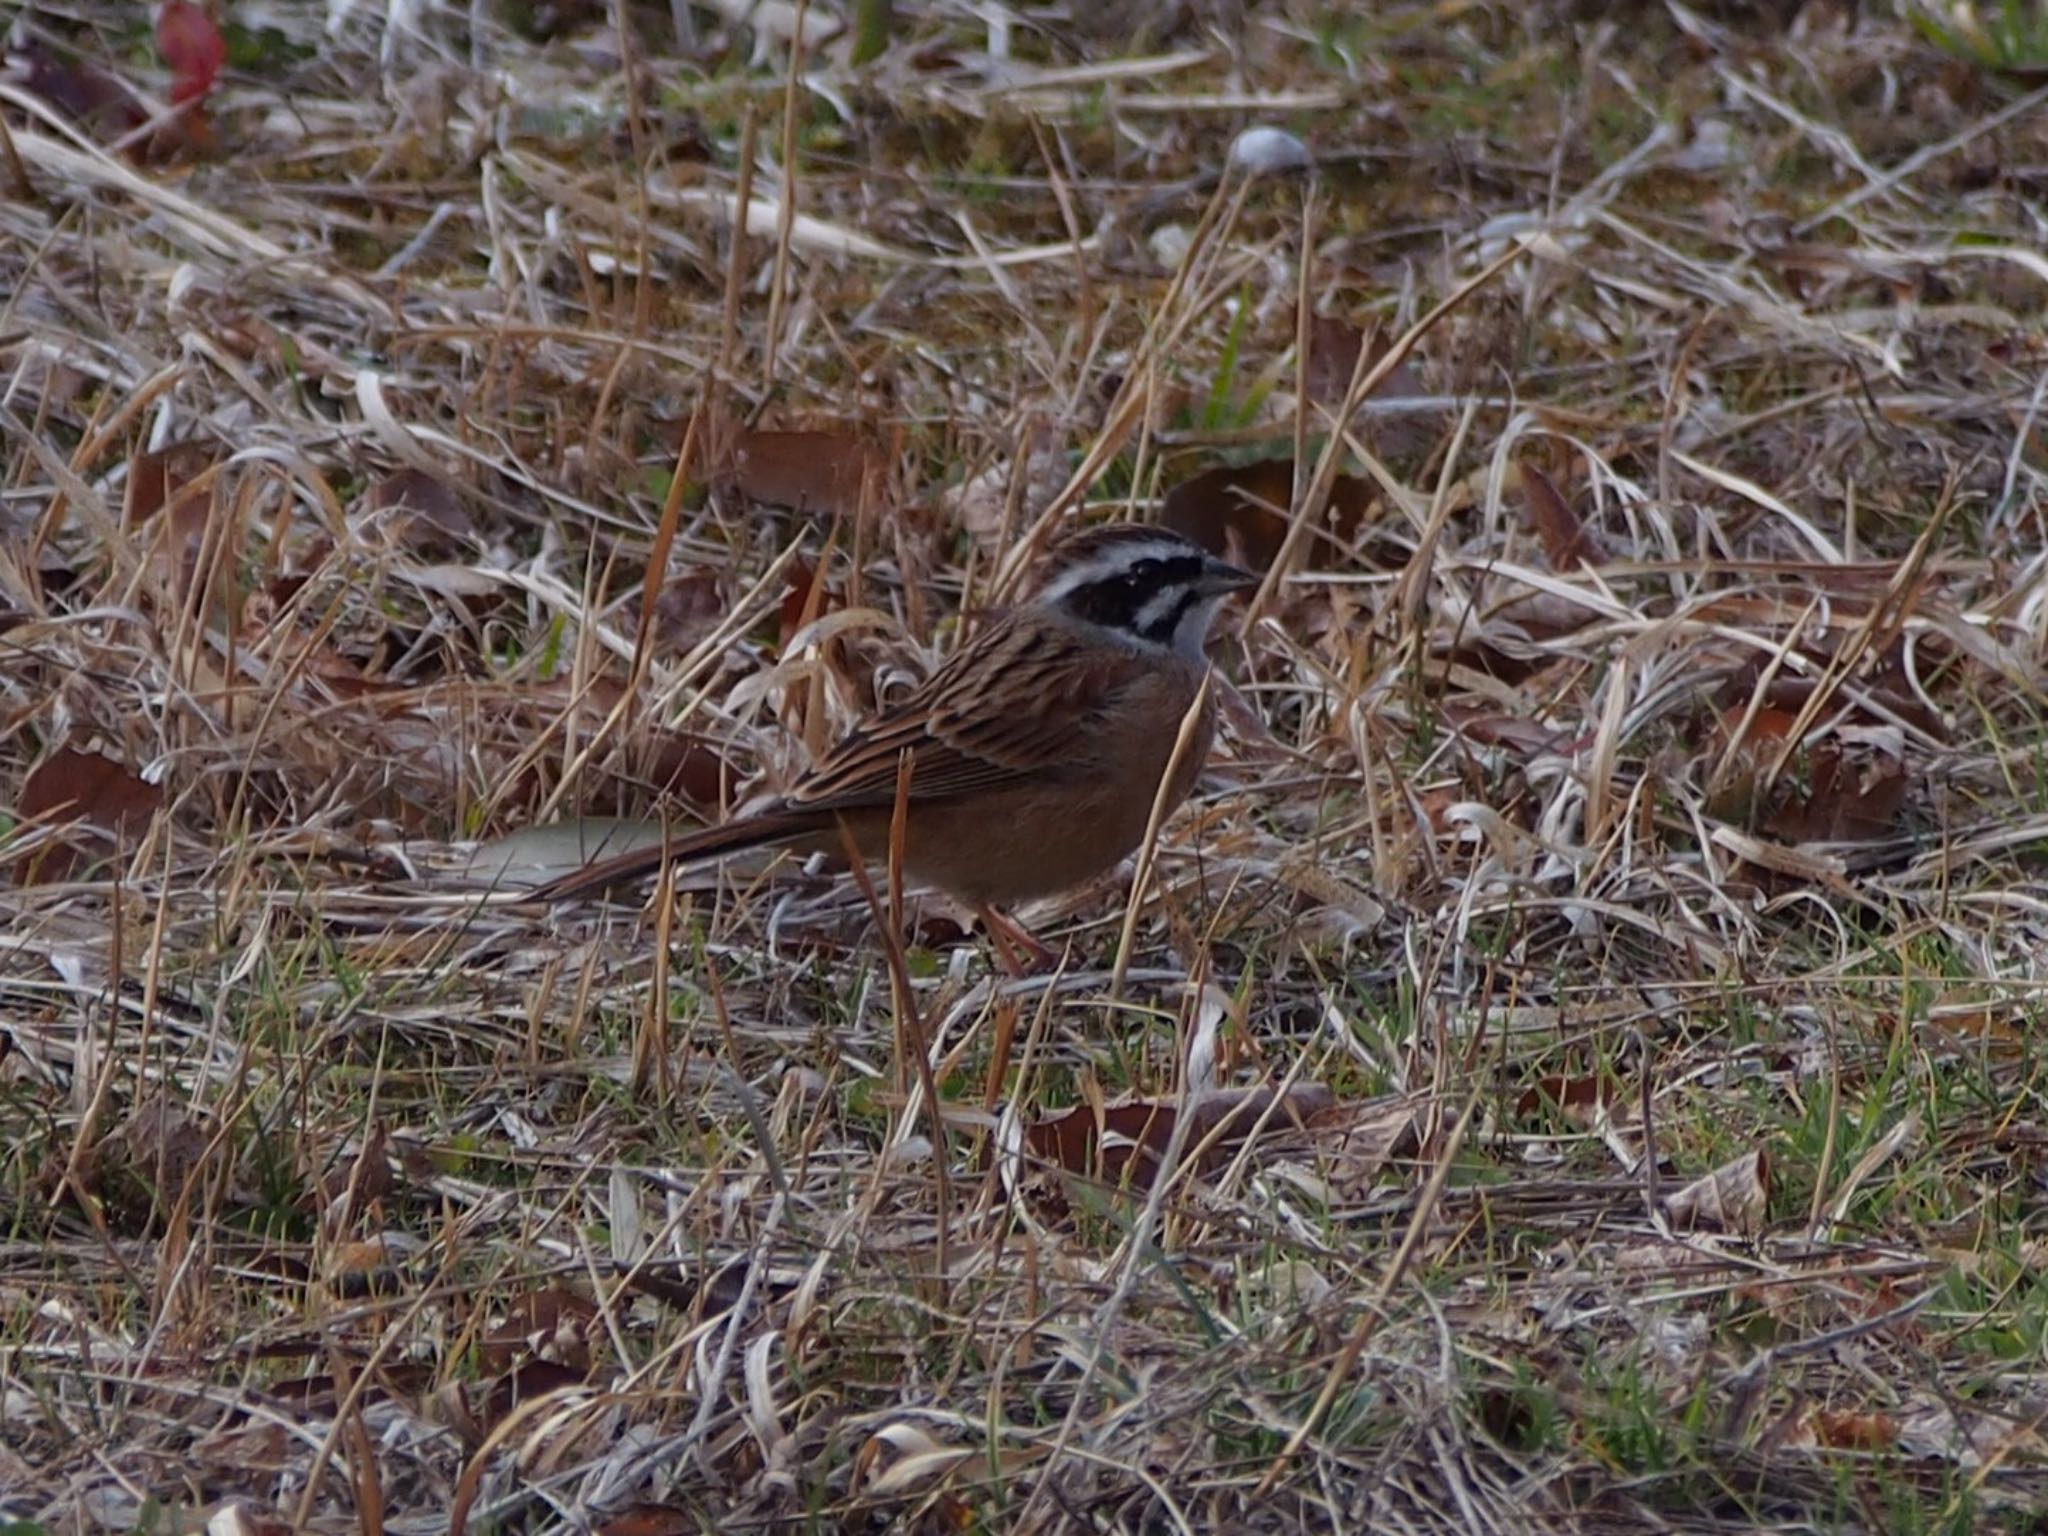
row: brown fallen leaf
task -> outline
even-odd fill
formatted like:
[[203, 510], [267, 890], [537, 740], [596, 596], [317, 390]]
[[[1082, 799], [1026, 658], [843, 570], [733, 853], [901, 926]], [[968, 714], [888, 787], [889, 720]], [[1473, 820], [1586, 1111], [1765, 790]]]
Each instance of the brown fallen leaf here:
[[892, 464], [890, 456], [867, 435], [849, 426], [811, 429], [734, 429], [727, 441], [718, 478], [722, 478], [750, 500], [788, 508], [822, 518], [848, 517], [879, 510], [885, 502]]
[[792, 560], [787, 572], [787, 585], [778, 608], [778, 646], [785, 651], [794, 636], [834, 606], [829, 588], [826, 584], [823, 566], [799, 557]]
[[1903, 761], [1882, 755], [1858, 766], [1832, 738], [1815, 744], [1809, 755], [1809, 788], [1790, 797], [1764, 820], [1763, 829], [1789, 842], [1874, 842], [1889, 838], [1897, 829], [1910, 785]]
[[155, 1229], [184, 1198], [192, 1181], [208, 1172], [208, 1153], [214, 1148], [216, 1125], [211, 1119], [164, 1095], [137, 1105], [121, 1124], [98, 1144], [90, 1161], [86, 1181], [117, 1229], [137, 1233]]
[[1605, 563], [1605, 555], [1595, 538], [1547, 475], [1525, 458], [1519, 462], [1522, 486], [1532, 525], [1553, 571], [1566, 573]]
[[77, 751], [67, 747], [55, 750], [30, 772], [17, 809], [21, 820], [34, 823], [71, 824], [64, 841], [46, 846], [31, 860], [21, 877], [23, 885], [66, 881], [119, 846], [136, 840], [163, 804], [163, 792], [120, 763], [99, 753]]
[[1621, 1099], [1623, 1089], [1610, 1077], [1600, 1074], [1572, 1077], [1555, 1073], [1542, 1078], [1523, 1093], [1516, 1105], [1516, 1116], [1525, 1117], [1538, 1113], [1546, 1103], [1553, 1105], [1566, 1120], [1583, 1128], [1595, 1124], [1603, 1107]]
[[1863, 1451], [1870, 1452], [1887, 1450], [1896, 1446], [1900, 1437], [1900, 1424], [1895, 1416], [1884, 1413], [1865, 1413], [1831, 1410], [1815, 1407], [1783, 1442], [1789, 1446]]
[[479, 1349], [479, 1362], [485, 1372], [511, 1369], [519, 1359], [528, 1355], [587, 1370], [590, 1363], [589, 1332], [599, 1313], [594, 1302], [562, 1286], [554, 1285], [518, 1293], [505, 1303], [502, 1314], [485, 1333]]
[[5, 60], [12, 67], [26, 69], [22, 88], [64, 113], [102, 142], [111, 141], [139, 127], [148, 116], [129, 85], [84, 59], [63, 57], [34, 38], [23, 46], [8, 53]]
[[[1305, 380], [1308, 399], [1332, 411], [1340, 407], [1348, 393], [1361, 352], [1371, 344], [1370, 363], [1376, 364], [1386, 349], [1383, 340], [1342, 317], [1316, 316], [1310, 321], [1309, 354]], [[1352, 424], [1384, 459], [1406, 460], [1425, 451], [1443, 429], [1448, 412], [1434, 409], [1389, 415], [1364, 412]], [[1421, 373], [1410, 360], [1397, 363], [1368, 398], [1384, 402], [1421, 399], [1432, 393]]]
[[[1173, 1134], [1178, 1107], [1168, 1100], [1140, 1100], [1102, 1106], [1099, 1124], [1096, 1108], [1085, 1104], [1041, 1119], [1025, 1130], [1026, 1153], [1068, 1173], [1147, 1190]], [[1222, 1130], [1197, 1165], [1205, 1171], [1219, 1166], [1239, 1149], [1274, 1105], [1274, 1089], [1247, 1089], [1215, 1093], [1197, 1101], [1185, 1145], [1191, 1152], [1221, 1126]], [[1289, 1090], [1266, 1122], [1268, 1132], [1300, 1128], [1334, 1106], [1334, 1095], [1320, 1084], [1299, 1084]]]
[[219, 452], [215, 445], [203, 441], [189, 440], [167, 444], [163, 448], [138, 452], [131, 461], [125, 485], [124, 522], [130, 529], [138, 528], [168, 508], [174, 518], [185, 512], [185, 502], [196, 498], [187, 495], [189, 485], [215, 463]]
[[336, 1243], [328, 1250], [323, 1278], [329, 1290], [337, 1297], [358, 1299], [369, 1296], [398, 1294], [404, 1286], [403, 1259], [381, 1236], [365, 1240]]
[[[1219, 556], [1261, 574], [1270, 567], [1282, 549], [1290, 523], [1289, 511], [1293, 495], [1294, 465], [1292, 459], [1270, 459], [1243, 465], [1221, 465], [1176, 484], [1165, 495], [1159, 521]], [[1332, 488], [1325, 523], [1342, 540], [1349, 542], [1375, 504], [1375, 495], [1365, 480], [1340, 474]]]
[[687, 1510], [668, 1505], [642, 1504], [629, 1507], [596, 1527], [596, 1536], [696, 1536], [702, 1529], [702, 1522]]
[[1365, 342], [1365, 333], [1361, 327], [1339, 317], [1313, 316], [1309, 322], [1308, 361], [1305, 371], [1306, 387], [1310, 400], [1333, 408], [1341, 405], [1347, 393]]
[[975, 1452], [970, 1448], [942, 1443], [921, 1426], [912, 1423], [893, 1423], [871, 1435], [855, 1455], [848, 1488], [858, 1497], [869, 1500], [900, 1498], [925, 1491], [974, 1458]]
[[183, 441], [137, 454], [131, 462], [125, 488], [124, 521], [128, 529], [140, 531], [154, 522], [148, 536], [152, 549], [152, 562], [167, 593], [182, 593], [191, 587], [206, 530], [217, 476], [207, 475], [217, 461], [217, 448], [202, 441]]
[[360, 504], [362, 511], [380, 522], [389, 522], [394, 542], [412, 546], [440, 544], [463, 540], [476, 531], [475, 522], [459, 491], [449, 482], [425, 470], [407, 465], [380, 479], [365, 493]]

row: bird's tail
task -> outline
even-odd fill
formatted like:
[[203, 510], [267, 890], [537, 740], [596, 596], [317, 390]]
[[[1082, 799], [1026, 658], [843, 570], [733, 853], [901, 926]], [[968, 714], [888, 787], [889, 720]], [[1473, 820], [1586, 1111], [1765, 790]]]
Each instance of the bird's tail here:
[[690, 864], [755, 848], [772, 847], [817, 834], [819, 830], [815, 813], [774, 809], [693, 831], [666, 841], [601, 858], [535, 888], [530, 899], [551, 903], [581, 898], [655, 874], [667, 863]]

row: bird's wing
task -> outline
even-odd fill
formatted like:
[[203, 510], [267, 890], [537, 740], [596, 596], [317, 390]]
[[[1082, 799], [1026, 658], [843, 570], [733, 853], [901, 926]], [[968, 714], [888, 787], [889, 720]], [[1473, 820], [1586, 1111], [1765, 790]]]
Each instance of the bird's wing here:
[[783, 802], [793, 809], [843, 810], [894, 804], [902, 754], [912, 753], [909, 798], [928, 801], [999, 787], [1083, 766], [1075, 751], [1092, 718], [1107, 706], [1131, 664], [1129, 658], [1082, 644], [1079, 637], [1057, 624], [1011, 620], [996, 623], [959, 651], [917, 690], [851, 732], [790, 791]]

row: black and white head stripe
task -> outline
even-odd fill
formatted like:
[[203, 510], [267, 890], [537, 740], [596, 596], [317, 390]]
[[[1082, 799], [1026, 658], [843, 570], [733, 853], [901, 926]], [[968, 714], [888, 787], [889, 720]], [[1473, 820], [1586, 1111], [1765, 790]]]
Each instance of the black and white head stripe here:
[[1037, 602], [1056, 608], [1081, 621], [1154, 645], [1199, 652], [1210, 619], [1225, 594], [1249, 583], [1246, 574], [1210, 556], [1198, 546], [1169, 530], [1121, 525], [1092, 531], [1066, 540], [1052, 552], [1052, 571], [1038, 593]]

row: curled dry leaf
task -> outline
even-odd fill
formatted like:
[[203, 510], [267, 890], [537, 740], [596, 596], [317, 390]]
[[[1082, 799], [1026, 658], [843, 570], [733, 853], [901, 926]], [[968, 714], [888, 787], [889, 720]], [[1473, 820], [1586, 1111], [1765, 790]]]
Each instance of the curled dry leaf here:
[[1309, 324], [1309, 357], [1305, 373], [1306, 389], [1311, 400], [1333, 408], [1340, 406], [1347, 394], [1365, 344], [1365, 332], [1358, 326], [1337, 316], [1313, 316]]
[[[1026, 1154], [1070, 1173], [1146, 1190], [1173, 1135], [1178, 1109], [1172, 1100], [1139, 1100], [1104, 1106], [1099, 1119], [1094, 1106], [1082, 1105], [1039, 1120], [1025, 1131]], [[1221, 1165], [1265, 1122], [1267, 1132], [1303, 1128], [1334, 1107], [1334, 1094], [1320, 1084], [1298, 1084], [1286, 1092], [1275, 1109], [1274, 1089], [1230, 1090], [1198, 1099], [1184, 1147], [1192, 1151], [1221, 1129], [1198, 1165], [1205, 1171]]]
[[599, 1312], [594, 1302], [560, 1285], [520, 1293], [512, 1298], [485, 1334], [478, 1357], [486, 1371], [509, 1370], [521, 1356], [529, 1355], [586, 1370], [590, 1364], [589, 1335]]
[[[1308, 399], [1334, 413], [1344, 403], [1368, 339], [1367, 331], [1348, 320], [1331, 315], [1311, 318], [1305, 383]], [[1449, 412], [1437, 407], [1390, 414], [1365, 412], [1353, 421], [1352, 430], [1360, 432], [1378, 453], [1390, 460], [1406, 460], [1424, 454], [1443, 430]], [[1385, 403], [1422, 400], [1431, 392], [1420, 371], [1406, 359], [1395, 365], [1368, 398]], [[1376, 365], [1386, 347], [1376, 344], [1367, 362]]]
[[1728, 1163], [1666, 1197], [1662, 1203], [1667, 1217], [1679, 1230], [1710, 1230], [1752, 1235], [1761, 1230], [1768, 1210], [1770, 1171], [1768, 1155], [1759, 1148]]
[[24, 885], [73, 879], [88, 863], [139, 837], [163, 802], [162, 790], [103, 754], [59, 748], [31, 771], [24, 785], [18, 809], [22, 821], [74, 825], [65, 842], [44, 848], [32, 859], [22, 877]]
[[1452, 699], [1444, 704], [1443, 713], [1446, 722], [1460, 735], [1479, 745], [1500, 748], [1511, 755], [1525, 760], [1544, 754], [1568, 755], [1584, 749], [1592, 738], [1554, 729], [1533, 718], [1507, 714]]
[[924, 1490], [976, 1454], [970, 1449], [942, 1444], [923, 1428], [909, 1422], [889, 1424], [869, 1437], [854, 1458], [850, 1482], [852, 1493], [870, 1499], [898, 1499]]
[[717, 575], [707, 568], [687, 571], [665, 582], [656, 598], [655, 623], [657, 636], [666, 650], [681, 656], [709, 637], [729, 614], [729, 604]]
[[786, 577], [788, 583], [778, 608], [778, 647], [786, 653], [795, 636], [834, 606], [822, 566], [799, 557], [791, 562]]

